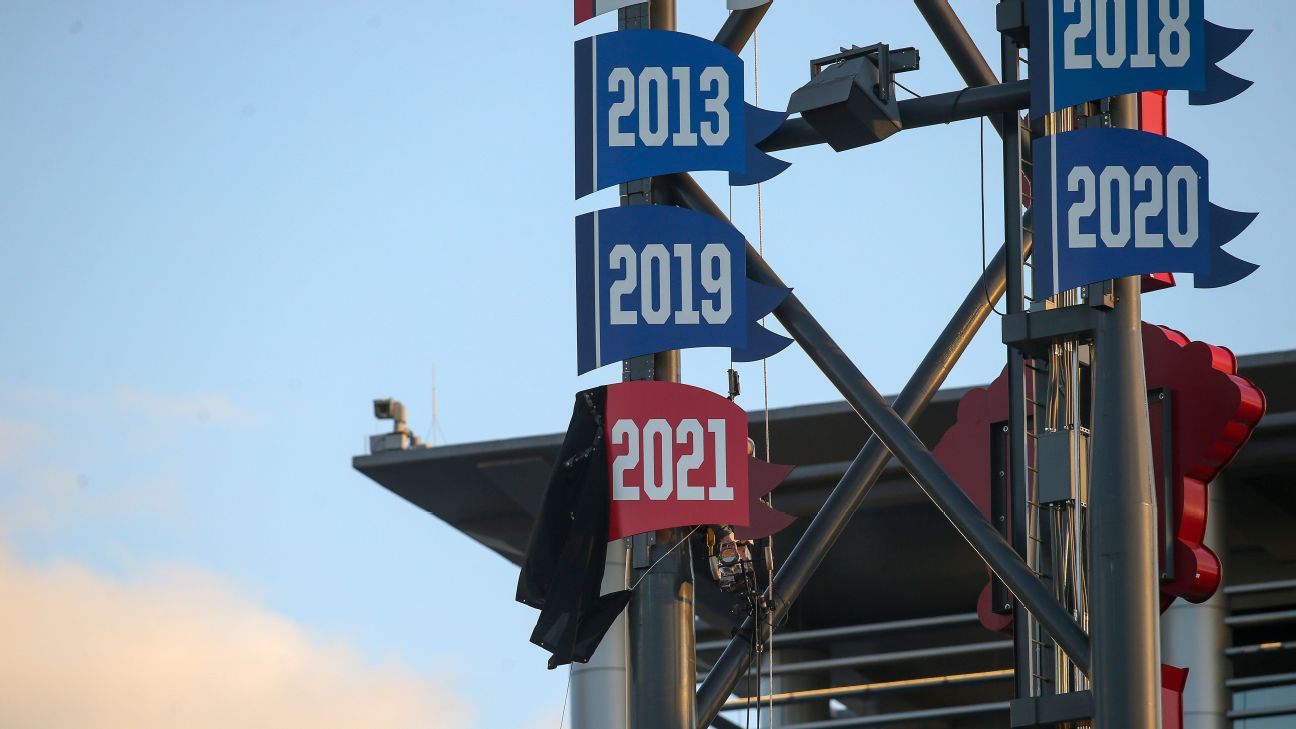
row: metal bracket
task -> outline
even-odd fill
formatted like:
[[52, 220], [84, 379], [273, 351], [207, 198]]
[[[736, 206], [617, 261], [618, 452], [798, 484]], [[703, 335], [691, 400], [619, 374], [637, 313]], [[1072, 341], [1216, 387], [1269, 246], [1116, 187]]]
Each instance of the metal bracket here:
[[825, 66], [860, 57], [868, 57], [877, 68], [879, 81], [874, 90], [879, 100], [885, 103], [890, 101], [895, 74], [919, 69], [920, 57], [917, 48], [909, 47], [892, 51], [888, 44], [879, 43], [865, 47], [853, 46], [849, 49], [841, 48], [839, 53], [812, 60], [810, 64], [810, 74], [812, 79], [819, 75]]
[[1068, 341], [1090, 341], [1093, 337], [1096, 313], [1093, 307], [1083, 304], [1056, 308], [1010, 314], [1002, 318], [1002, 337], [1003, 343], [1016, 349], [1026, 357], [1038, 357], [1046, 353], [1053, 344]]
[[[1006, 540], [1011, 538], [1008, 521], [1009, 483], [1008, 479], [1009, 449], [1009, 424], [1007, 420], [990, 424], [990, 516], [992, 524]], [[992, 573], [991, 582], [991, 607], [993, 612], [1000, 615], [1011, 615], [1013, 611], [1012, 597], [1006, 586], [998, 576]]]
[[1086, 690], [1067, 693], [1046, 695], [1012, 700], [1010, 704], [1010, 728], [1015, 729], [1061, 729], [1078, 726], [1081, 721], [1091, 721], [1093, 714], [1093, 695], [1091, 691]]
[[651, 549], [656, 543], [656, 532], [650, 532], [634, 535], [629, 538], [631, 543], [631, 566], [635, 569], [645, 569], [651, 566]]
[[1009, 35], [1019, 48], [1026, 48], [1029, 44], [1029, 13], [1027, 0], [1001, 0], [996, 7], [996, 20], [997, 28], [1000, 32]]
[[1174, 473], [1172, 392], [1167, 387], [1148, 390], [1148, 407], [1160, 406], [1161, 432], [1162, 501], [1158, 516], [1161, 523], [1160, 545], [1163, 557], [1160, 579], [1164, 582], [1173, 580], [1175, 576], [1174, 499], [1175, 486]]
[[651, 354], [634, 357], [623, 361], [622, 376], [623, 382], [638, 381], [649, 381], [655, 379], [655, 356]]

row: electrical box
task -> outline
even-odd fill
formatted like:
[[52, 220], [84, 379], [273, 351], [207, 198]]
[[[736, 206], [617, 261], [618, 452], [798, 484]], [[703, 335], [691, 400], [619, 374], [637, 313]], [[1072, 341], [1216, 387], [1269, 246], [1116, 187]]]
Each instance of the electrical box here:
[[410, 446], [410, 441], [409, 434], [405, 432], [393, 432], [370, 436], [370, 453], [375, 454], [388, 451], [403, 450]]
[[1037, 439], [1036, 464], [1037, 472], [1037, 500], [1040, 505], [1055, 505], [1072, 501], [1088, 483], [1088, 448], [1089, 434], [1086, 430], [1066, 429], [1041, 433]]

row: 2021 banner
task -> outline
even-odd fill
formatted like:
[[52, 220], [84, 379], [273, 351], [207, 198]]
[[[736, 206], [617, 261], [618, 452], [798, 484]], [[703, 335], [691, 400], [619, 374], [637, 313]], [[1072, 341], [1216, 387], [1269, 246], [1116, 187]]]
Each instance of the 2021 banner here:
[[607, 385], [604, 423], [611, 494], [608, 541], [665, 528], [702, 524], [729, 524], [740, 538], [756, 538], [769, 535], [789, 525], [794, 518], [771, 509], [759, 500], [780, 484], [793, 468], [765, 463], [749, 456], [747, 449], [747, 413], [727, 399], [703, 389], [677, 383], [644, 381]]
[[1032, 0], [1030, 38], [1031, 58], [1047, 59], [1042, 68], [1031, 72], [1031, 116], [1036, 117], [1091, 100], [1132, 92], [1171, 89], [1189, 90], [1191, 104], [1213, 104], [1233, 98], [1252, 84], [1222, 70], [1216, 65], [1240, 46], [1252, 31], [1225, 28], [1204, 20], [1204, 0]]
[[605, 209], [576, 218], [576, 248], [578, 372], [582, 374], [612, 362], [665, 350], [700, 347], [731, 347], [735, 361], [753, 361], [770, 357], [792, 341], [759, 326], [758, 320], [771, 312], [790, 292], [746, 279], [745, 262], [746, 243], [741, 233], [723, 221], [706, 214], [675, 207], [643, 205]]
[[731, 185], [758, 184], [781, 172], [789, 166], [754, 147], [783, 123], [787, 113], [761, 110], [744, 102], [743, 60], [725, 47], [705, 39], [683, 33], [649, 30], [623, 30], [580, 40], [575, 43], [575, 193], [577, 198], [611, 185], [656, 175], [696, 170], [728, 170]]
[[1043, 299], [1060, 291], [1111, 278], [1167, 271], [1193, 273], [1195, 288], [1220, 287], [1244, 278], [1259, 267], [1228, 254], [1220, 248], [1248, 227], [1257, 214], [1229, 211], [1210, 202], [1208, 160], [1191, 148], [1172, 139], [1147, 132], [1108, 128], [1079, 130], [1037, 139], [1034, 144], [1034, 297]]

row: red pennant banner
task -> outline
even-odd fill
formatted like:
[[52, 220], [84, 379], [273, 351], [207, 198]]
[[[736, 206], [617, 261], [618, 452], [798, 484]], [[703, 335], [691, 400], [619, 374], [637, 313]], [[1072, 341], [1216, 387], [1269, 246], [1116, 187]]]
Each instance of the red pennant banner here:
[[608, 385], [605, 421], [611, 500], [608, 541], [655, 530], [698, 524], [725, 524], [767, 534], [789, 524], [792, 518], [753, 501], [769, 493], [792, 469], [752, 460], [747, 453], [747, 413], [727, 399], [704, 389], [675, 383], [646, 381]]

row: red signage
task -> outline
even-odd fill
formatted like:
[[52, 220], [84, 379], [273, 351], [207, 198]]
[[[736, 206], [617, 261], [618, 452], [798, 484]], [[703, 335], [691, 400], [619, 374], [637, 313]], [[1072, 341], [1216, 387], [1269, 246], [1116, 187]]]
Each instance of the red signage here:
[[[661, 529], [699, 524], [725, 524], [744, 527], [752, 525], [753, 509], [757, 510], [758, 522], [765, 524], [772, 509], [752, 502], [772, 489], [792, 469], [761, 463], [759, 470], [750, 468], [747, 447], [747, 413], [728, 399], [703, 389], [675, 383], [646, 381], [608, 385], [604, 426], [607, 442], [610, 494], [609, 540]], [[753, 487], [750, 475], [753, 469], [766, 476], [759, 487]]]
[[[1208, 484], [1232, 459], [1249, 438], [1265, 411], [1264, 395], [1251, 381], [1237, 375], [1237, 360], [1227, 349], [1191, 340], [1173, 329], [1142, 323], [1142, 337], [1147, 388], [1154, 391], [1165, 389], [1171, 396], [1170, 429], [1171, 458], [1163, 454], [1163, 400], [1150, 400], [1150, 425], [1158, 509], [1172, 509], [1174, 567], [1171, 577], [1160, 582], [1162, 611], [1178, 598], [1198, 603], [1211, 597], [1220, 583], [1220, 559], [1202, 542], [1207, 518]], [[959, 402], [956, 423], [942, 436], [933, 453], [988, 517], [990, 513], [991, 489], [989, 444], [992, 425], [1008, 421], [1007, 373], [1003, 373], [987, 389], [971, 389]], [[983, 625], [992, 630], [1008, 630], [1012, 617], [992, 611], [989, 586], [981, 594], [977, 609]], [[1173, 504], [1160, 503], [1168, 465]], [[1035, 453], [1028, 453], [1028, 461], [1033, 468]], [[1033, 395], [1028, 377], [1028, 398]], [[1163, 545], [1168, 536], [1160, 534]]]

